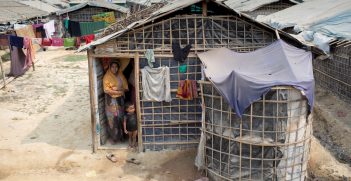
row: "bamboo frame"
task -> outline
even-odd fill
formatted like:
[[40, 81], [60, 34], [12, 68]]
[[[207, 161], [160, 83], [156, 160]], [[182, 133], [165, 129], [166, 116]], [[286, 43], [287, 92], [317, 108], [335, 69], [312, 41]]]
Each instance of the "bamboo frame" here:
[[97, 140], [96, 123], [97, 119], [95, 115], [96, 115], [97, 111], [96, 106], [96, 94], [95, 90], [96, 86], [94, 80], [95, 80], [94, 75], [95, 77], [94, 72], [93, 64], [94, 58], [90, 55], [92, 55], [92, 50], [88, 50], [87, 52], [88, 60], [89, 81], [90, 96], [91, 112], [91, 120], [92, 138], [92, 152], [94, 153], [96, 152], [99, 145], [98, 141]]
[[2, 59], [0, 55], [0, 63], [2, 76], [3, 80], [3, 85], [4, 83], [3, 88], [6, 88], [5, 72], [4, 72]]
[[[307, 165], [312, 135], [311, 131], [312, 125], [312, 121], [306, 121], [302, 124], [301, 119], [306, 119], [307, 109], [307, 101], [304, 97], [290, 99], [292, 90], [298, 92], [291, 87], [280, 86], [272, 89], [279, 96], [281, 91], [288, 91], [286, 103], [277, 96], [273, 99], [269, 99], [264, 96], [262, 100], [250, 105], [249, 112], [243, 115], [242, 119], [233, 119], [231, 109], [227, 110], [223, 103], [223, 97], [215, 95], [217, 90], [207, 81], [199, 81], [201, 84], [201, 93], [204, 105], [204, 111], [208, 114], [203, 125], [202, 131], [205, 136], [212, 138], [204, 145], [205, 155], [206, 172], [212, 179], [229, 180], [249, 180], [256, 179], [265, 180], [291, 180], [304, 178], [307, 174]], [[279, 127], [279, 123], [283, 120], [298, 121], [296, 125], [290, 123], [288, 127]], [[229, 130], [233, 133], [239, 133], [238, 137], [234, 137], [218, 133], [219, 129], [220, 131]], [[267, 150], [271, 149], [278, 150], [284, 155], [281, 158], [276, 150], [273, 157], [267, 157]], [[282, 113], [277, 111], [275, 115], [269, 115], [269, 111], [272, 111], [272, 107], [277, 110], [281, 110], [289, 116], [281, 116]], [[261, 115], [253, 113], [258, 110], [253, 108], [260, 104], [263, 106]], [[249, 139], [254, 135], [260, 135], [262, 140], [257, 142]], [[271, 125], [274, 120], [274, 130], [266, 130], [265, 124]], [[273, 142], [264, 142], [265, 138], [270, 139], [271, 135], [275, 135], [275, 139], [271, 140]], [[284, 135], [286, 141], [282, 143], [278, 139], [279, 135]], [[233, 144], [237, 145], [239, 152], [234, 152], [232, 149]], [[256, 126], [258, 121], [262, 121], [262, 128]], [[229, 116], [229, 125], [227, 125], [227, 118], [224, 119], [224, 115]], [[270, 172], [274, 176], [270, 179], [266, 176]], [[273, 168], [263, 164], [271, 163]], [[261, 149], [261, 154], [257, 156], [257, 151]], [[233, 123], [240, 125], [234, 128]], [[258, 168], [257, 163], [262, 163]], [[228, 144], [230, 149], [226, 151]], [[231, 160], [239, 160], [237, 163]], [[278, 165], [281, 161], [284, 165]], [[297, 107], [295, 105], [305, 105]], [[252, 154], [254, 149], [256, 154]], [[214, 119], [215, 113], [217, 117]], [[217, 115], [220, 114], [220, 119]]]

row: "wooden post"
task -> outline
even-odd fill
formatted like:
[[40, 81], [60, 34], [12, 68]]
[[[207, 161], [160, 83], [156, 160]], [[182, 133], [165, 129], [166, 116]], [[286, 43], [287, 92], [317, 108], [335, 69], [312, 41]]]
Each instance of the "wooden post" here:
[[143, 151], [142, 134], [141, 123], [142, 125], [141, 117], [141, 113], [140, 98], [140, 94], [139, 89], [140, 91], [139, 82], [139, 70], [140, 72], [139, 63], [139, 53], [135, 53], [134, 62], [134, 75], [135, 83], [136, 101], [136, 105], [138, 128], [138, 151], [141, 152]]
[[203, 16], [207, 16], [207, 4], [206, 0], [203, 0], [202, 3], [202, 14]]
[[6, 84], [5, 75], [4, 71], [3, 64], [1, 56], [0, 57], [0, 63], [3, 80], [4, 84], [4, 86], [2, 87], [6, 88]]
[[96, 108], [95, 95], [94, 76], [96, 75], [93, 75], [94, 71], [93, 70], [93, 63], [94, 59], [92, 56], [92, 50], [88, 50], [87, 52], [88, 60], [88, 65], [89, 83], [90, 100], [91, 112], [91, 121], [92, 139], [92, 150], [94, 154], [97, 150], [97, 142], [96, 138], [97, 134], [96, 129]]

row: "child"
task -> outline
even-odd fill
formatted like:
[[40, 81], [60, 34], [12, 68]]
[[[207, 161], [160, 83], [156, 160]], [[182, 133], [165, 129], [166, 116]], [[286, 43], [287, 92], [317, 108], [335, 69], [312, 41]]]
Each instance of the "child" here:
[[127, 114], [125, 114], [124, 119], [123, 125], [124, 127], [124, 131], [129, 137], [129, 147], [132, 148], [138, 146], [136, 145], [137, 127], [137, 122], [134, 105], [133, 104], [128, 102], [129, 103], [126, 103], [125, 107]]

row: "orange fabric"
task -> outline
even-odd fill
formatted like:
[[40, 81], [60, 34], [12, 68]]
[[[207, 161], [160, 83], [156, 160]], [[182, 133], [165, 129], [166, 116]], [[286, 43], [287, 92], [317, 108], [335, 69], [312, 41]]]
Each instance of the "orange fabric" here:
[[112, 72], [110, 68], [109, 67], [103, 78], [103, 85], [104, 91], [111, 90], [113, 90], [113, 87], [122, 88], [123, 88], [125, 92], [125, 90], [128, 90], [128, 83], [126, 79], [121, 70], [118, 70], [118, 71], [117, 75], [113, 73]]
[[179, 82], [179, 84], [176, 97], [185, 100], [193, 100], [193, 99], [198, 97], [197, 90], [196, 81], [192, 80], [183, 80]]
[[31, 38], [25, 37], [24, 38], [24, 47], [27, 51], [26, 52], [26, 56], [25, 61], [27, 66], [30, 67], [32, 64], [35, 58], [35, 53]]

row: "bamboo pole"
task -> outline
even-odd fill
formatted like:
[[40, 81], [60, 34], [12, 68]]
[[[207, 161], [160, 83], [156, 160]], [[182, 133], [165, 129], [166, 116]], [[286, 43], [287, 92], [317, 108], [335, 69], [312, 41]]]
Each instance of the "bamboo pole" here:
[[2, 58], [0, 55], [0, 63], [2, 75], [4, 85], [3, 88], [6, 88], [6, 85], [5, 74], [3, 66]]
[[139, 152], [143, 151], [142, 133], [142, 132], [141, 123], [142, 125], [141, 114], [140, 97], [139, 89], [140, 91], [139, 82], [139, 74], [140, 70], [139, 65], [139, 55], [140, 54], [136, 53], [134, 59], [134, 75], [136, 95], [136, 107], [138, 123], [138, 150]]
[[94, 74], [93, 67], [93, 62], [94, 60], [92, 56], [92, 50], [88, 50], [87, 54], [88, 56], [88, 63], [89, 81], [90, 98], [91, 110], [91, 121], [92, 139], [92, 149], [93, 153], [96, 153], [98, 145], [97, 146], [97, 141], [96, 136], [97, 138], [96, 125], [96, 109], [95, 94], [95, 90], [94, 77], [93, 72]]

